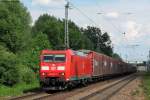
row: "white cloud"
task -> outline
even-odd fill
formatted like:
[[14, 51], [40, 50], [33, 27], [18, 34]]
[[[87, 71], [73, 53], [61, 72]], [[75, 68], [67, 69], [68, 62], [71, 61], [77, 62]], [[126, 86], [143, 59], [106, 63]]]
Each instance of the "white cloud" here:
[[38, 5], [49, 6], [53, 6], [57, 5], [64, 4], [65, 0], [32, 0], [32, 5]]
[[110, 12], [106, 14], [107, 17], [112, 18], [118, 18], [119, 17], [119, 13], [117, 12]]
[[126, 24], [126, 34], [125, 34], [127, 38], [127, 40], [135, 40], [136, 39], [142, 35], [140, 31], [141, 31], [141, 25], [136, 23], [137, 22], [132, 21], [128, 21]]
[[49, 4], [51, 0], [32, 0], [32, 4], [36, 5], [41, 4], [41, 5], [45, 5]]
[[149, 34], [150, 36], [150, 24], [147, 24], [143, 26], [143, 30], [145, 34]]

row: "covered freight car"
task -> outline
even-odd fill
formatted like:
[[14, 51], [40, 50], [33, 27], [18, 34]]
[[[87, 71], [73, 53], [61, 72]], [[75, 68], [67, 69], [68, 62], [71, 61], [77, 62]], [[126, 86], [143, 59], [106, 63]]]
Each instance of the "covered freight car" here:
[[92, 63], [91, 62], [92, 66], [92, 76], [90, 77], [95, 78], [102, 78], [114, 76], [126, 74], [127, 74], [137, 71], [134, 69], [136, 69], [135, 67], [122, 61], [122, 60], [112, 58], [112, 57], [107, 56], [103, 54], [88, 50], [79, 50], [85, 53], [90, 58]]

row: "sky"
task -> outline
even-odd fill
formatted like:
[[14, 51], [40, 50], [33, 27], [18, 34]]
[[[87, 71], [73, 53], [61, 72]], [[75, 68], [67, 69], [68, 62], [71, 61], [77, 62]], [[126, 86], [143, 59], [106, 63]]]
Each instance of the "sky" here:
[[[114, 49], [114, 51], [118, 53], [124, 60], [131, 61], [142, 61], [147, 60], [148, 52], [150, 48], [150, 12], [149, 14], [150, 8], [150, 0], [70, 0], [69, 19], [70, 19], [75, 22], [78, 26], [82, 27], [91, 26], [95, 26], [101, 28], [103, 32], [108, 32], [111, 37], [112, 42]], [[64, 7], [66, 3], [66, 0], [21, 0], [21, 1], [28, 9], [31, 15], [33, 20], [33, 25], [36, 20], [37, 20], [39, 16], [45, 13], [56, 16], [58, 18], [64, 18]], [[122, 34], [125, 33], [127, 34]]]

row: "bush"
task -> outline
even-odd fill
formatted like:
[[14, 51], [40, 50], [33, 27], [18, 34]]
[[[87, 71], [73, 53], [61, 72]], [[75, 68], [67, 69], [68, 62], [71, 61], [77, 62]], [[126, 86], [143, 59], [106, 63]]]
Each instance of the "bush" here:
[[[35, 58], [31, 56], [34, 56], [30, 53], [25, 53], [29, 55], [24, 57], [26, 58], [25, 59], [21, 59], [21, 56], [19, 55], [16, 56], [16, 55], [12, 53], [7, 51], [5, 48], [0, 45], [0, 84], [7, 85], [7, 86], [11, 86], [15, 85], [15, 84], [20, 82], [24, 82], [28, 84], [33, 82], [34, 80], [35, 82], [36, 76], [36, 75], [32, 69], [33, 67], [31, 68], [31, 66], [33, 66], [36, 68], [38, 68], [37, 64], [38, 62], [37, 58], [38, 59], [37, 55], [33, 55], [36, 56]], [[36, 61], [36, 62], [32, 60], [33, 59], [37, 60]], [[23, 63], [24, 62], [20, 60], [24, 60], [25, 62]], [[26, 60], [27, 61], [29, 62], [27, 64]], [[30, 66], [26, 66], [29, 65], [30, 65]], [[36, 70], [37, 72], [37, 69]]]
[[21, 81], [25, 82], [25, 83], [29, 84], [35, 81], [36, 79], [36, 75], [31, 68], [28, 67], [20, 64], [21, 65], [18, 65], [19, 70], [21, 77]]
[[4, 47], [0, 46], [0, 83], [6, 85], [12, 86], [13, 85], [20, 81], [20, 78], [19, 71], [16, 65], [17, 61], [16, 55], [7, 51]]

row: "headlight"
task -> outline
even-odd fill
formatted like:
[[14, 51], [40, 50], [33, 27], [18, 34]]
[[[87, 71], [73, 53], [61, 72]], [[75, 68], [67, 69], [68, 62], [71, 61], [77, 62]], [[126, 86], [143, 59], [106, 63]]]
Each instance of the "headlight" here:
[[49, 70], [49, 66], [41, 66], [41, 70]]
[[57, 66], [57, 70], [65, 70], [65, 66]]

